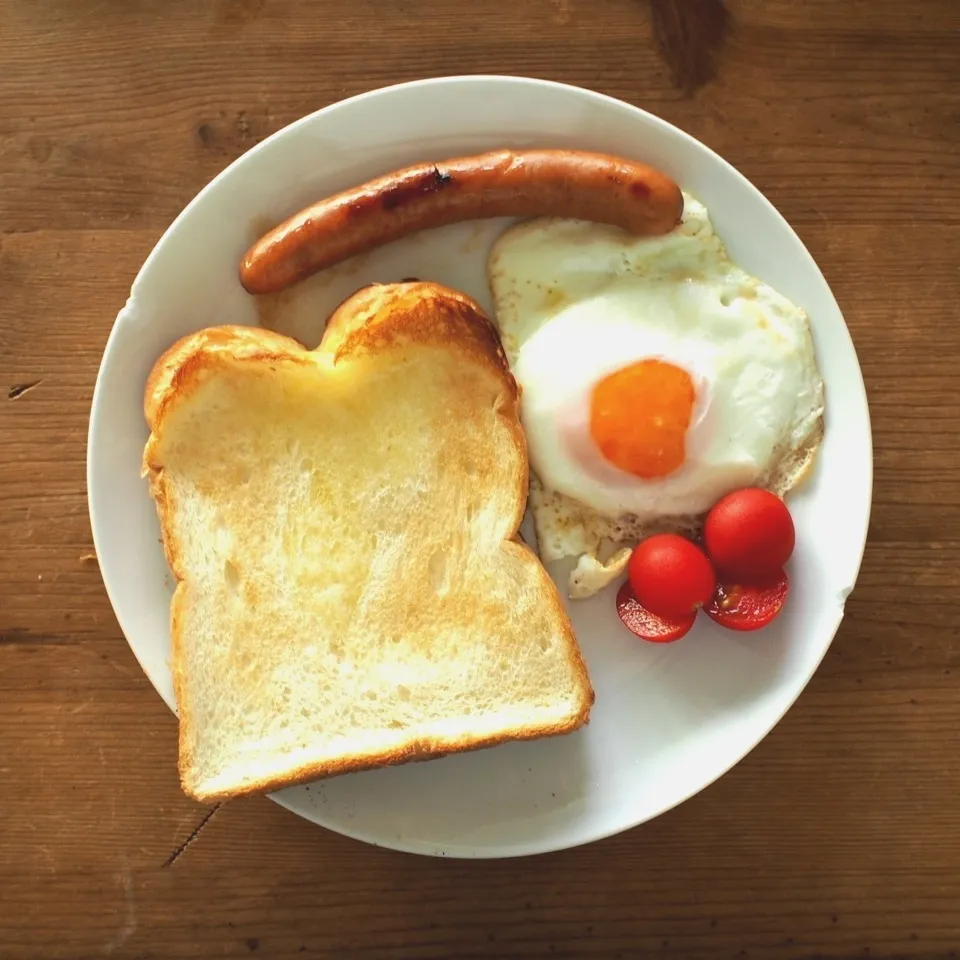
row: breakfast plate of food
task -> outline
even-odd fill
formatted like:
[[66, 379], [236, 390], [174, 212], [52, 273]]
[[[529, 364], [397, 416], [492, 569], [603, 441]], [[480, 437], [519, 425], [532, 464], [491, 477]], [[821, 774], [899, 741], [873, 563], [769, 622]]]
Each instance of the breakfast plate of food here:
[[745, 757], [800, 695], [835, 636], [859, 569], [871, 507], [872, 453], [868, 408], [854, 346], [827, 283], [795, 232], [752, 184], [704, 145], [649, 113], [591, 91], [522, 77], [443, 77], [385, 88], [330, 106], [283, 129], [231, 164], [188, 205], [148, 256], [110, 333], [94, 393], [87, 456], [91, 522], [105, 585], [124, 634], [147, 676], [179, 719], [179, 778], [185, 793], [207, 804], [261, 792], [313, 822], [372, 843], [436, 856], [521, 856], [585, 843], [646, 822], [700, 791]]

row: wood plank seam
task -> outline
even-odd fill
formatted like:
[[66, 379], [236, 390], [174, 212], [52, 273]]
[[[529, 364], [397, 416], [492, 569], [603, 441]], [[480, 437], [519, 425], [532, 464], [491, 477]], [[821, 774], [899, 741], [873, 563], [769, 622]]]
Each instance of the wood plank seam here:
[[201, 832], [212, 819], [224, 803], [220, 802], [215, 805], [205, 813], [197, 825], [184, 841], [176, 847], [162, 864], [162, 868], [170, 868], [179, 860], [186, 851], [198, 838]]

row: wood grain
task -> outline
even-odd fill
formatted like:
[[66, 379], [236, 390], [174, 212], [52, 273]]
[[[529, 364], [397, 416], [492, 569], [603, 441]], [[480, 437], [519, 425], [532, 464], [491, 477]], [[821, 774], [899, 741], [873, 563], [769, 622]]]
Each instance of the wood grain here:
[[[960, 397], [955, 385], [960, 343], [960, 5], [952, 0], [728, 0], [533, 0], [300, 2], [285, 0], [0, 0], [0, 584], [0, 954], [1, 958], [424, 957], [944, 958], [960, 955]], [[311, 826], [263, 799], [230, 802], [211, 813], [185, 799], [175, 777], [175, 722], [137, 666], [110, 611], [92, 552], [83, 481], [87, 415], [101, 350], [136, 271], [173, 216], [214, 174], [262, 138], [312, 109], [382, 84], [455, 72], [523, 73], [586, 85], [653, 110], [718, 150], [756, 183], [793, 223], [833, 286], [857, 345], [871, 402], [876, 456], [875, 506], [862, 574], [837, 640], [807, 691], [772, 734], [730, 774], [683, 806], [635, 831], [579, 850], [511, 863], [434, 862], [369, 848]]]

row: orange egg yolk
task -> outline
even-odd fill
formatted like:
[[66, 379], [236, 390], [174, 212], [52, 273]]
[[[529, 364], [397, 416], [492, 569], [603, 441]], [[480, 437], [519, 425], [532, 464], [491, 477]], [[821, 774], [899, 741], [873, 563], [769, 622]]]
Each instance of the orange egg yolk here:
[[696, 397], [694, 385], [688, 373], [675, 365], [657, 359], [644, 359], [612, 373], [597, 383], [593, 391], [590, 414], [590, 434], [605, 459], [623, 471], [645, 479], [664, 477], [682, 465], [685, 458], [685, 436], [691, 420]]

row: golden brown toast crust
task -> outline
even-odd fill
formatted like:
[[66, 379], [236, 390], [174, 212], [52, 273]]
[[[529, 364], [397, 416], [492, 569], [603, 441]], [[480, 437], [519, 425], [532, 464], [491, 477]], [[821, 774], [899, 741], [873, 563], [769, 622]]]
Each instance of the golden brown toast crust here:
[[[595, 696], [559, 592], [534, 553], [516, 538], [526, 505], [528, 468], [526, 444], [519, 417], [519, 391], [492, 323], [472, 299], [436, 284], [418, 282], [364, 287], [339, 306], [329, 320], [325, 336], [315, 353], [332, 356], [334, 364], [365, 351], [382, 351], [398, 344], [440, 344], [494, 373], [500, 382], [502, 399], [497, 413], [512, 434], [523, 463], [523, 482], [517, 486], [510, 536], [502, 547], [538, 571], [542, 597], [563, 634], [581, 697], [580, 709], [563, 721], [546, 727], [504, 729], [492, 735], [446, 739], [417, 739], [397, 749], [301, 766], [278, 776], [245, 783], [236, 789], [214, 793], [193, 788], [190, 773], [193, 763], [185, 731], [192, 718], [180, 708], [180, 774], [185, 791], [197, 799], [209, 802], [243, 794], [259, 793], [339, 774], [480, 749], [513, 740], [531, 739], [572, 732], [587, 722]], [[157, 361], [147, 381], [143, 408], [152, 433], [144, 451], [143, 471], [157, 506], [165, 552], [177, 585], [171, 605], [172, 671], [177, 702], [182, 704], [184, 666], [180, 652], [184, 592], [183, 569], [169, 519], [173, 509], [170, 489], [164, 478], [164, 466], [155, 453], [170, 406], [184, 401], [217, 366], [241, 360], [267, 364], [312, 364], [311, 352], [290, 338], [259, 328], [225, 326], [198, 331], [177, 342]]]

